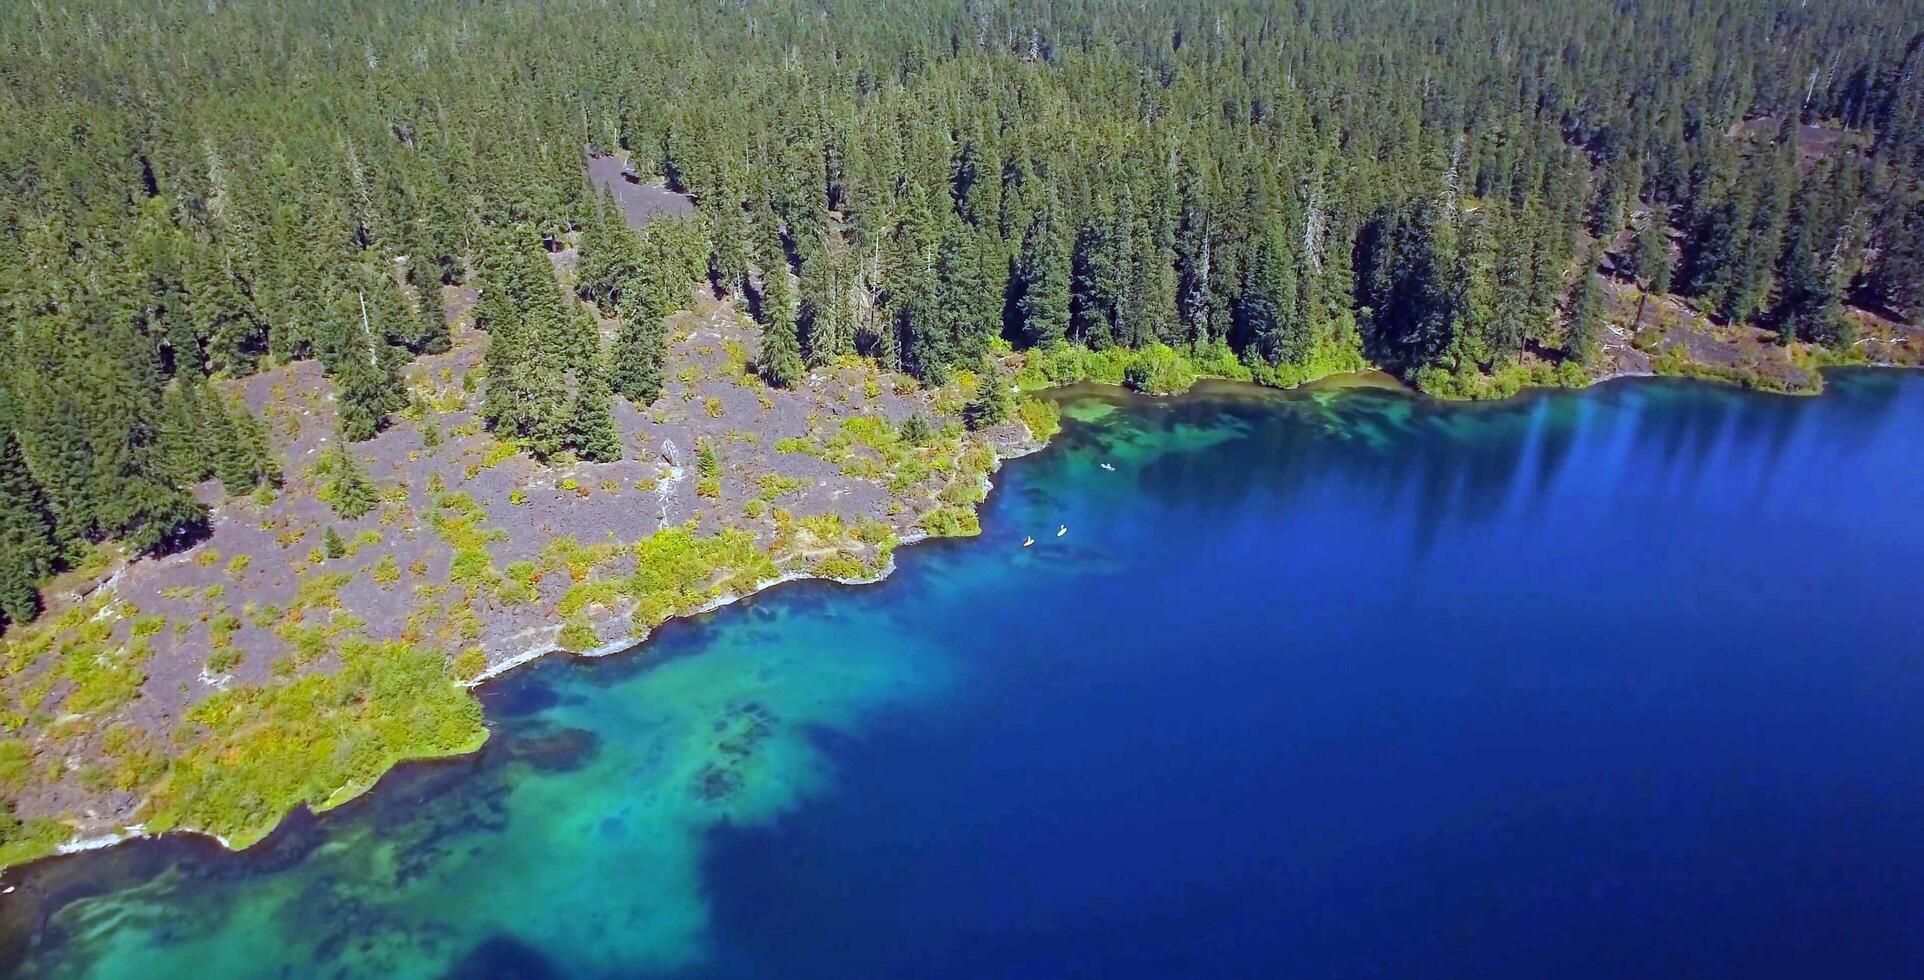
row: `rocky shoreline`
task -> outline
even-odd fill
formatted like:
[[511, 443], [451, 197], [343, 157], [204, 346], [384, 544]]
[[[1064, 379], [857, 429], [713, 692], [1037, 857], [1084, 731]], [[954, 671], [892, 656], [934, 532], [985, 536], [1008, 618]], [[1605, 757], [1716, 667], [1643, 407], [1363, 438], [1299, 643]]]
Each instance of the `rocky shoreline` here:
[[[485, 663], [459, 681], [470, 690], [547, 655], [561, 653], [585, 657], [602, 657], [630, 651], [644, 644], [658, 624], [642, 626], [635, 619], [635, 602], [625, 601], [612, 604], [586, 620], [598, 642], [576, 650], [560, 640], [569, 623], [553, 616], [512, 633], [495, 633], [485, 647]], [[808, 565], [800, 555], [793, 556], [772, 576], [746, 588], [726, 589], [689, 608], [676, 610], [671, 619], [708, 613], [786, 582], [820, 578], [846, 585], [869, 584], [886, 578], [896, 566], [891, 549], [932, 536], [912, 521], [904, 523], [898, 515], [891, 515], [895, 540], [881, 555], [879, 564], [858, 574], [826, 574]], [[117, 815], [138, 813], [145, 800], [127, 797], [115, 812], [70, 822], [77, 832], [47, 850], [50, 854], [68, 854], [110, 846], [121, 841], [148, 835], [144, 823], [117, 824]], [[988, 443], [993, 449], [992, 467], [981, 478], [980, 500], [992, 485], [991, 475], [1005, 462], [1037, 451], [1048, 444], [1018, 425], [989, 434]], [[318, 809], [332, 808], [369, 790], [377, 780], [359, 781], [350, 791], [339, 787]], [[1650, 370], [1623, 370], [1593, 379], [1592, 386], [1627, 378], [1664, 376]], [[230, 838], [216, 831], [183, 825], [169, 828], [168, 833], [196, 833], [232, 847]], [[118, 569], [93, 592], [111, 595], [127, 576], [127, 569]], [[705, 322], [713, 323], [729, 314], [723, 309], [710, 309]], [[177, 564], [188, 561], [186, 555], [170, 560]], [[259, 838], [250, 834], [242, 846]], [[1913, 367], [1906, 363], [1880, 366]]]

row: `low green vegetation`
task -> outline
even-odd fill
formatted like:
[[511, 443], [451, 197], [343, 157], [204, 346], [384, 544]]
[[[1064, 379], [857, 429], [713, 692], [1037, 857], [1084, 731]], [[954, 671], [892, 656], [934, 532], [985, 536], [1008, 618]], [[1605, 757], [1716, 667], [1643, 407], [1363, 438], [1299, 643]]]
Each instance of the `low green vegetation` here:
[[1028, 351], [1015, 379], [1019, 388], [1034, 389], [1084, 382], [1125, 386], [1147, 394], [1165, 395], [1185, 392], [1199, 380], [1212, 379], [1249, 382], [1286, 389], [1331, 375], [1364, 370], [1370, 365], [1353, 344], [1321, 343], [1300, 360], [1270, 364], [1258, 358], [1252, 361], [1238, 356], [1228, 345], [1216, 341], [1188, 348], [1156, 343], [1139, 348], [1111, 347], [1098, 350], [1067, 344]]
[[711, 440], [701, 440], [697, 450], [697, 466], [698, 480], [696, 492], [698, 496], [711, 499], [719, 497], [722, 465], [718, 450]]
[[760, 478], [760, 496], [767, 501], [773, 502], [788, 494], [798, 491], [808, 484], [802, 479], [774, 473], [767, 473]]
[[103, 595], [0, 637], [0, 669], [10, 678], [33, 678], [9, 685], [10, 698], [0, 706], [0, 728], [15, 732], [34, 722], [65, 735], [84, 734], [96, 722], [134, 700], [146, 676], [142, 665], [152, 652], [151, 629], [130, 632], [127, 641], [116, 640], [115, 629], [119, 623], [136, 618], [139, 612], [123, 603], [116, 605]]
[[214, 694], [193, 708], [173, 739], [182, 749], [150, 797], [142, 817], [150, 831], [189, 828], [219, 835], [235, 846], [245, 846], [264, 836], [296, 804], [325, 809], [358, 795], [398, 761], [471, 752], [487, 738], [479, 703], [461, 687], [441, 654], [402, 644], [349, 640], [341, 646], [339, 669], [274, 685], [233, 688]]
[[675, 616], [690, 613], [726, 593], [743, 594], [780, 576], [774, 558], [757, 546], [753, 533], [734, 528], [712, 536], [699, 536], [691, 524], [660, 531], [634, 544], [636, 567], [622, 590], [637, 602], [633, 617], [637, 626], [649, 629]]
[[1427, 367], [1415, 373], [1414, 382], [1423, 393], [1440, 399], [1461, 401], [1502, 399], [1514, 396], [1525, 388], [1581, 388], [1590, 384], [1591, 376], [1578, 364], [1568, 360], [1555, 363], [1543, 361], [1508, 363], [1489, 373], [1472, 368], [1447, 371], [1439, 367]]
[[1014, 411], [1015, 417], [1023, 423], [1036, 441], [1046, 442], [1061, 431], [1061, 411], [1056, 402], [1043, 398], [1028, 396], [1017, 400]]
[[1686, 357], [1680, 346], [1672, 345], [1657, 351], [1652, 358], [1652, 371], [1660, 375], [1722, 382], [1758, 390], [1786, 394], [1813, 395], [1822, 392], [1823, 382], [1821, 372], [1813, 369], [1796, 373], [1769, 371], [1754, 365], [1740, 364], [1715, 364], [1698, 361]]
[[981, 534], [979, 520], [973, 508], [960, 506], [943, 506], [924, 516], [920, 523], [925, 532], [931, 537], [969, 537]]
[[15, 816], [13, 803], [9, 800], [0, 800], [0, 867], [6, 867], [49, 855], [71, 835], [69, 829], [58, 822], [42, 819], [22, 820]]
[[586, 620], [572, 619], [563, 626], [558, 635], [558, 644], [564, 650], [577, 653], [589, 651], [598, 645], [599, 639], [593, 627]]

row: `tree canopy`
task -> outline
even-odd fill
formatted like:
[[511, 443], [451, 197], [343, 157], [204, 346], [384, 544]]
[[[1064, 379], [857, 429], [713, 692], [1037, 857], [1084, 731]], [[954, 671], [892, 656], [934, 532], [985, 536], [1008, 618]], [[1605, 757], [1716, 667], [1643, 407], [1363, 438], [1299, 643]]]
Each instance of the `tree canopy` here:
[[[685, 301], [693, 278], [735, 295], [771, 291], [766, 371], [777, 384], [854, 353], [933, 382], [976, 367], [999, 338], [1019, 347], [1161, 348], [1236, 359], [1263, 378], [1366, 357], [1395, 371], [1491, 372], [1525, 357], [1583, 362], [1595, 355], [1598, 255], [1623, 251], [1642, 284], [1675, 286], [1721, 317], [1769, 321], [1790, 339], [1849, 346], [1852, 304], [1917, 318], [1924, 310], [1924, 14], [1917, 0], [1646, 0], [1633, 4], [1508, 0], [1385, 5], [1351, 0], [864, 2], [510, 0], [481, 5], [355, 0], [278, 4], [89, 0], [0, 8], [0, 451], [0, 612], [31, 616], [33, 584], [86, 542], [114, 537], [153, 551], [190, 541], [207, 519], [192, 486], [216, 476], [231, 492], [277, 476], [260, 424], [230, 392], [231, 380], [288, 360], [316, 358], [334, 383], [345, 437], [370, 438], [402, 404], [401, 370], [412, 356], [448, 349], [442, 286], [478, 286], [477, 325], [490, 332], [484, 416], [534, 454], [618, 455], [607, 400], [650, 401], [660, 390], [664, 316]], [[634, 230], [583, 178], [587, 154], [617, 153], [697, 201], [695, 217]], [[573, 298], [558, 286], [541, 250], [564, 238], [580, 248]], [[620, 321], [607, 346], [580, 299]]]

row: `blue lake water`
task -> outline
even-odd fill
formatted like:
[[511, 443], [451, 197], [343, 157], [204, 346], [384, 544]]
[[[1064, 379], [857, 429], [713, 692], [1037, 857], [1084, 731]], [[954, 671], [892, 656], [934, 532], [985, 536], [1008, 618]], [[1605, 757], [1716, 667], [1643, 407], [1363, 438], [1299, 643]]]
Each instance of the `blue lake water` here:
[[474, 758], [403, 768], [367, 797], [238, 856], [183, 840], [138, 843], [40, 869], [24, 885], [44, 923], [14, 967], [25, 975], [118, 977], [411, 976], [758, 978], [946, 977], [1718, 977], [1917, 976], [1924, 966], [1924, 375], [1839, 372], [1821, 399], [1767, 397], [1700, 385], [1636, 382], [1485, 407], [1436, 407], [1388, 392], [1212, 393], [1159, 403], [1102, 391], [1069, 393], [1070, 429], [1046, 452], [1003, 469], [977, 539], [909, 547], [888, 582], [858, 589], [803, 582], [664, 632], [639, 652], [599, 661], [549, 660], [504, 678], [484, 693], [495, 738]]

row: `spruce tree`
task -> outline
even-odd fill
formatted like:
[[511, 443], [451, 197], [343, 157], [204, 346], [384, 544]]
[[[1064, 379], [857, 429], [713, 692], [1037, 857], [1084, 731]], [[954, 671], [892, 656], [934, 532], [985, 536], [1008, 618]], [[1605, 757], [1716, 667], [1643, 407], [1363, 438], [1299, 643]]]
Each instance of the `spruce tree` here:
[[795, 292], [786, 263], [778, 257], [765, 274], [766, 281], [762, 307], [763, 317], [762, 342], [757, 361], [759, 373], [766, 383], [777, 388], [792, 388], [801, 380], [806, 370], [801, 355], [797, 333]]
[[209, 440], [213, 446], [212, 461], [216, 475], [230, 494], [240, 494], [253, 489], [262, 482], [278, 480], [279, 468], [272, 456], [264, 430], [241, 400], [210, 390], [204, 396], [209, 404], [208, 413], [216, 426], [218, 435]]
[[1019, 285], [1018, 315], [1021, 339], [1025, 345], [1034, 348], [1048, 348], [1064, 342], [1069, 324], [1069, 270], [1059, 237], [1048, 212], [1040, 210], [1032, 218], [1023, 236], [1016, 274]]
[[584, 228], [579, 241], [576, 271], [576, 289], [582, 298], [594, 303], [603, 311], [614, 312], [620, 305], [623, 287], [634, 278], [641, 263], [641, 244], [627, 224], [625, 214], [610, 192], [604, 192], [597, 200], [595, 212]]
[[451, 349], [452, 340], [442, 293], [441, 273], [437, 266], [422, 256], [411, 261], [409, 267], [409, 279], [415, 299], [415, 315], [418, 325], [413, 334], [414, 342], [411, 349], [419, 353], [429, 354], [442, 353]]
[[198, 483], [213, 474], [213, 451], [219, 444], [221, 433], [210, 430], [203, 395], [204, 385], [187, 378], [178, 378], [167, 386], [163, 394], [161, 416], [159, 420], [157, 451], [162, 459], [170, 481], [177, 484]]
[[407, 315], [390, 283], [377, 289], [372, 299], [365, 290], [336, 290], [328, 303], [323, 332], [319, 339], [321, 357], [337, 387], [336, 402], [342, 433], [353, 442], [372, 438], [388, 424], [390, 414], [405, 404], [405, 390], [399, 371], [399, 358], [389, 339], [391, 332], [407, 328]]
[[1309, 338], [1298, 313], [1296, 264], [1281, 228], [1272, 227], [1260, 236], [1248, 260], [1242, 292], [1237, 305], [1235, 344], [1249, 362], [1272, 366], [1299, 360], [1308, 354]]
[[337, 441], [333, 448], [325, 452], [319, 463], [322, 479], [321, 490], [331, 509], [339, 516], [346, 519], [358, 518], [374, 508], [378, 502], [378, 491], [361, 463], [354, 455], [343, 438]]
[[94, 339], [102, 345], [94, 358], [87, 424], [100, 500], [94, 512], [99, 532], [121, 538], [135, 554], [163, 553], [184, 545], [206, 532], [207, 509], [176, 484], [161, 442], [158, 423], [163, 392], [151, 342], [140, 337], [129, 320], [117, 317], [107, 324], [93, 323]]
[[612, 412], [612, 396], [605, 372], [597, 366], [587, 372], [580, 382], [575, 400], [574, 412], [570, 424], [570, 442], [577, 455], [591, 462], [613, 462], [622, 458], [622, 443]]
[[1586, 262], [1573, 306], [1563, 348], [1565, 357], [1581, 365], [1588, 365], [1595, 362], [1601, 351], [1603, 324], [1602, 294], [1603, 286], [1601, 276]]
[[855, 325], [849, 298], [852, 286], [852, 254], [847, 247], [831, 240], [804, 258], [801, 274], [801, 300], [798, 323], [804, 344], [806, 364], [811, 367], [820, 367], [854, 351]]
[[44, 494], [33, 476], [13, 429], [12, 413], [5, 393], [0, 390], [0, 618], [13, 623], [24, 623], [36, 617], [41, 606], [37, 586], [55, 570], [59, 555], [52, 515]]
[[204, 248], [188, 270], [187, 285], [188, 307], [184, 314], [192, 316], [196, 330], [204, 340], [208, 365], [214, 371], [235, 375], [252, 371], [267, 350], [266, 327], [253, 303], [243, 292], [225, 266], [224, 259], [211, 248]]
[[663, 385], [663, 365], [666, 355], [666, 316], [658, 285], [649, 284], [625, 289], [622, 296], [621, 319], [610, 359], [609, 375], [612, 388], [639, 408], [645, 408], [657, 398]]
[[498, 437], [516, 440], [537, 458], [546, 458], [568, 447], [573, 406], [569, 393], [569, 373], [591, 364], [595, 332], [592, 318], [570, 307], [561, 292], [533, 228], [521, 224], [491, 245], [488, 261], [482, 267], [481, 299], [476, 316], [491, 336], [484, 360], [486, 379], [482, 409], [483, 419]]
[[1011, 413], [1011, 402], [1006, 381], [993, 361], [984, 359], [978, 374], [978, 381], [976, 389], [962, 409], [963, 422], [970, 430], [979, 430], [1005, 421]]

